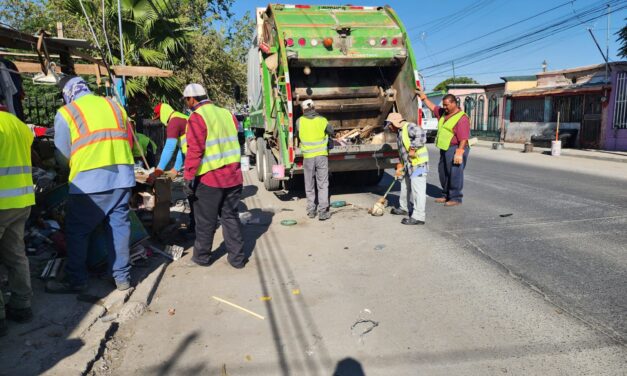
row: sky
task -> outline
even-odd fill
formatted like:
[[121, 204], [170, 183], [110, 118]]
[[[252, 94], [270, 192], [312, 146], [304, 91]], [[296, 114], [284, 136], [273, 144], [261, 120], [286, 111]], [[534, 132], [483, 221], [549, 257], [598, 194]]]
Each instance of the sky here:
[[[603, 59], [587, 28], [591, 28], [603, 51], [606, 47], [607, 16], [589, 22], [581, 11], [590, 7], [605, 9], [601, 0], [481, 0], [396, 1], [388, 0], [378, 2], [365, 0], [357, 1], [298, 1], [287, 4], [354, 5], [390, 5], [399, 15], [407, 30], [416, 56], [418, 67], [425, 79], [423, 84], [428, 91], [445, 79], [453, 76], [453, 61], [456, 76], [468, 76], [483, 84], [502, 82], [501, 76], [529, 75], [542, 71], [542, 63], [546, 60], [549, 71], [603, 63]], [[467, 55], [498, 45], [503, 42], [515, 40], [521, 41], [523, 35], [561, 19], [568, 20], [573, 27], [566, 30], [550, 34], [544, 39], [521, 46], [510, 44], [498, 51], [472, 59]], [[621, 61], [617, 54], [619, 47], [615, 33], [627, 22], [627, 0], [614, 0], [610, 20], [609, 53], [610, 61]], [[256, 7], [265, 7], [268, 2], [235, 0], [232, 10], [238, 18], [248, 11], [253, 12]], [[493, 56], [489, 56], [498, 52], [503, 52]], [[506, 52], [501, 50], [512, 49]]]

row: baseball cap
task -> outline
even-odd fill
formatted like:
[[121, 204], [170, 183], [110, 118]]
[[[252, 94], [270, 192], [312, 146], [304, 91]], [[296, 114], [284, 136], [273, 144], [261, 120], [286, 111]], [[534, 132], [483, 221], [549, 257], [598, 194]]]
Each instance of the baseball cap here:
[[183, 97], [197, 97], [206, 96], [207, 94], [203, 86], [199, 84], [193, 83], [186, 86], [183, 93]]

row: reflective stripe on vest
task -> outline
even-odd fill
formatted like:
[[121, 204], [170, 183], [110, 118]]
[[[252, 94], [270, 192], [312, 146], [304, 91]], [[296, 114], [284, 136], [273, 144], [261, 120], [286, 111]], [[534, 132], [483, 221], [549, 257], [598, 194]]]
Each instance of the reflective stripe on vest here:
[[71, 183], [79, 172], [120, 164], [133, 165], [133, 155], [128, 140], [128, 135], [126, 127], [126, 114], [118, 104], [109, 99], [88, 94], [61, 108], [59, 112], [69, 125], [71, 138], [70, 174], [69, 178]]
[[443, 114], [440, 118], [438, 122], [438, 129], [436, 137], [436, 146], [440, 149], [444, 151], [448, 150], [451, 141], [454, 135], [454, 131], [453, 130], [460, 118], [466, 114], [461, 110], [455, 114], [445, 121], [445, 117]]
[[229, 111], [211, 104], [204, 104], [196, 109], [195, 113], [203, 118], [207, 131], [207, 137], [205, 143], [205, 149], [201, 164], [196, 174], [198, 176], [217, 169], [229, 164], [235, 163], [239, 163], [241, 154], [237, 134], [237, 129], [233, 121], [233, 116]]
[[303, 158], [313, 158], [317, 156], [328, 156], [328, 136], [326, 133], [326, 128], [328, 123], [327, 119], [321, 116], [311, 119], [304, 116], [299, 119], [299, 136]]
[[[417, 166], [428, 162], [429, 157], [428, 156], [428, 148], [424, 145], [416, 150], [415, 149], [415, 153], [414, 157], [408, 156], [409, 159], [412, 166]], [[411, 142], [408, 129], [409, 127], [409, 123], [405, 122], [402, 128], [401, 134], [403, 146], [408, 153], [411, 147]], [[400, 149], [399, 152], [400, 155]]]
[[29, 127], [14, 115], [8, 112], [0, 111], [0, 144], [2, 148], [0, 155], [0, 210], [24, 208], [35, 204], [35, 199], [33, 187], [31, 160], [31, 146], [34, 137]]

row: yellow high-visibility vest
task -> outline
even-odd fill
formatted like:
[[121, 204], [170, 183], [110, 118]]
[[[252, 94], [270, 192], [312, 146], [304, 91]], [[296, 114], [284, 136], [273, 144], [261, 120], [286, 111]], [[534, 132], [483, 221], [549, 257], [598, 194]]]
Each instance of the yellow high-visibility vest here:
[[[135, 133], [138, 142], [133, 145], [132, 151], [133, 157], [137, 158], [141, 157], [142, 153], [146, 156], [148, 149], [149, 146], [152, 147], [152, 152], [156, 154], [157, 148], [156, 143], [146, 135], [139, 133]], [[141, 146], [141, 152], [139, 151]]]
[[207, 129], [207, 137], [205, 143], [205, 149], [201, 164], [196, 174], [198, 176], [217, 169], [229, 164], [235, 163], [239, 163], [241, 155], [237, 129], [233, 123], [233, 116], [228, 110], [218, 107], [212, 104], [204, 104], [197, 108], [194, 112], [202, 117]]
[[436, 137], [436, 147], [444, 151], [448, 150], [450, 146], [450, 143], [454, 135], [454, 131], [453, 130], [460, 118], [466, 114], [462, 111], [460, 111], [452, 116], [447, 120], [445, 122], [445, 115], [441, 116], [438, 123], [438, 129]]
[[[429, 159], [427, 146], [423, 144], [423, 146], [416, 150], [414, 157], [408, 157], [413, 167], [414, 166], [420, 165], [428, 162]], [[403, 145], [408, 153], [411, 146], [411, 141], [409, 135], [408, 127], [408, 123], [404, 122], [401, 133], [402, 141]]]
[[[166, 103], [162, 103], [160, 110], [160, 121], [167, 127], [172, 119], [176, 118], [180, 118], [187, 121], [189, 117], [183, 113], [175, 111], [170, 105]], [[187, 143], [185, 134], [180, 136], [178, 142], [180, 147], [183, 154], [186, 154], [187, 148]]]
[[100, 97], [89, 93], [62, 107], [58, 111], [65, 120], [69, 126], [71, 138], [70, 173], [69, 178], [71, 183], [79, 172], [120, 164], [133, 165], [134, 161], [128, 139], [127, 126], [127, 115], [123, 108], [118, 104], [107, 98]]
[[310, 119], [304, 116], [299, 119], [299, 136], [303, 158], [313, 158], [317, 156], [328, 156], [328, 136], [326, 133], [326, 128], [328, 123], [327, 119], [321, 116]]
[[2, 148], [0, 155], [0, 210], [5, 209], [13, 209], [24, 208], [35, 204], [35, 199], [32, 176], [31, 151], [31, 147], [34, 137], [27, 125], [14, 115], [8, 112], [0, 111], [0, 144]]

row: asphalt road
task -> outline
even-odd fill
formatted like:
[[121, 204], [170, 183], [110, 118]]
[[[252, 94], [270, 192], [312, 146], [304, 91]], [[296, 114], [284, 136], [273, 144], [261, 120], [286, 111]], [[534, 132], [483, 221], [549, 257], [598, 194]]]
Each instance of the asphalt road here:
[[[460, 246], [476, 251], [505, 269], [530, 287], [542, 293], [549, 300], [566, 311], [625, 344], [627, 340], [627, 164], [567, 158], [556, 162], [554, 157], [546, 155], [532, 155], [475, 148], [467, 169], [464, 206], [443, 215], [435, 214], [430, 217], [430, 224], [452, 237], [458, 238]], [[437, 193], [436, 173], [431, 175], [430, 193]], [[571, 171], [581, 165], [595, 169], [595, 175], [590, 171]], [[432, 149], [432, 161], [437, 157]]]
[[[371, 190], [334, 186], [332, 200], [345, 200], [351, 205], [334, 211], [330, 222], [307, 219], [301, 194], [275, 195], [260, 189], [252, 171], [245, 175], [246, 188], [241, 210], [250, 211], [253, 221], [245, 227], [246, 249], [253, 256], [244, 270], [233, 270], [223, 257], [207, 268], [185, 266], [186, 257], [168, 266], [146, 314], [134, 322], [121, 324], [97, 366], [97, 374], [152, 375], [336, 375], [340, 376], [395, 375], [623, 375], [627, 366], [625, 293], [627, 264], [625, 225], [627, 197], [624, 180], [611, 177], [625, 172], [625, 164], [474, 148], [467, 171], [466, 199], [462, 207], [446, 208], [428, 200], [426, 227], [401, 226], [398, 216], [371, 217], [365, 212], [385, 190], [390, 178]], [[437, 195], [437, 173], [429, 174], [429, 195]], [[224, 254], [219, 233], [215, 241], [216, 254]], [[299, 221], [294, 227], [279, 225], [285, 218]], [[232, 302], [255, 314], [236, 308], [223, 302]]]

